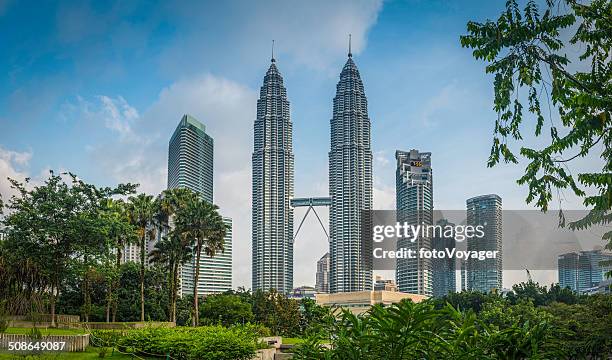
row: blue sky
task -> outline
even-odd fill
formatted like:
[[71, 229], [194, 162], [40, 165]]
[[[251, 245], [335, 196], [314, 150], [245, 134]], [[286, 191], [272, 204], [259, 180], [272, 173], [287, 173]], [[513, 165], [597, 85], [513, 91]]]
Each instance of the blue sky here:
[[[215, 140], [215, 199], [224, 214], [234, 218], [234, 286], [250, 286], [250, 163], [257, 94], [270, 59], [271, 40], [276, 39], [276, 57], [287, 88], [294, 126], [295, 196], [327, 195], [327, 158], [332, 100], [340, 71], [346, 59], [348, 34], [353, 35], [353, 52], [368, 95], [375, 166], [375, 207], [383, 209], [394, 208], [394, 155], [395, 149], [432, 151], [436, 208], [440, 209], [463, 209], [467, 197], [493, 192], [502, 196], [505, 208], [530, 208], [524, 204], [525, 190], [514, 184], [522, 168], [508, 166], [486, 169], [493, 124], [491, 77], [484, 74], [484, 66], [458, 45], [467, 21], [498, 17], [503, 1], [242, 1], [175, 1], [38, 2], [34, 3], [0, 0], [0, 145], [0, 176], [41, 178], [48, 169], [67, 169], [100, 186], [123, 182], [141, 183], [141, 190], [155, 194], [166, 186], [167, 142], [183, 113], [190, 113], [203, 122]], [[314, 283], [314, 263], [326, 250], [327, 243], [314, 218], [308, 220], [296, 243], [295, 285]], [[0, 179], [0, 192], [6, 197], [11, 192], [6, 181]], [[576, 208], [580, 203], [568, 196], [566, 206]]]

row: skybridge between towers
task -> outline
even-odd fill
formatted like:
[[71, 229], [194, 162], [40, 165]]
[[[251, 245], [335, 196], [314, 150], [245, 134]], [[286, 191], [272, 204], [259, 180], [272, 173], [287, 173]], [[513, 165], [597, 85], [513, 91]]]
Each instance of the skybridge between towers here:
[[326, 229], [315, 208], [323, 206], [328, 207], [331, 205], [331, 197], [311, 197], [309, 198], [297, 198], [291, 199], [290, 203], [293, 208], [300, 207], [306, 207], [308, 208], [301, 221], [296, 232], [295, 233], [293, 239], [294, 243], [306, 218], [311, 211], [314, 213], [326, 236], [329, 242], [329, 235]]

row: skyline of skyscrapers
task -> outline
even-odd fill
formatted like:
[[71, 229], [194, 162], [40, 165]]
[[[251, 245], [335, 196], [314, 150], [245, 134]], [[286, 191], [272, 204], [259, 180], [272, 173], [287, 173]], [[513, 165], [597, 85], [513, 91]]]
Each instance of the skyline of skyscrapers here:
[[601, 249], [593, 249], [567, 253], [558, 255], [558, 271], [559, 285], [563, 288], [568, 287], [573, 290], [580, 293], [588, 291], [589, 289], [596, 288], [605, 278], [605, 272], [612, 270], [612, 265], [605, 265], [605, 262], [612, 261], [612, 253], [605, 252]]
[[294, 158], [292, 144], [292, 123], [290, 117], [290, 106], [281, 75], [272, 56], [270, 67], [266, 72], [257, 105], [257, 115], [254, 125], [254, 147], [252, 157], [252, 288], [265, 290], [274, 289], [281, 293], [290, 293], [293, 289], [293, 208], [289, 205], [294, 193]]
[[330, 124], [331, 147], [329, 154], [329, 193], [331, 200], [329, 221], [330, 227], [330, 293], [372, 290], [372, 270], [368, 268], [361, 239], [362, 212], [372, 209], [373, 200], [372, 189], [372, 160], [370, 123], [364, 86], [357, 67], [353, 60], [349, 42], [348, 58], [341, 72], [336, 88], [336, 94], [333, 100], [333, 114]]
[[[199, 194], [205, 201], [213, 203], [213, 166], [214, 142], [212, 137], [207, 134], [205, 125], [190, 115], [184, 115], [177, 126], [169, 142], [168, 151], [168, 189], [179, 188], [187, 188]], [[198, 293], [203, 295], [223, 292], [232, 289], [232, 219], [224, 216], [223, 220], [228, 227], [224, 241], [224, 251], [217, 254], [213, 257], [208, 256], [202, 251], [199, 264], [200, 274], [198, 281]], [[194, 286], [195, 255], [192, 260], [183, 265], [180, 270], [179, 294], [192, 294]]]
[[502, 198], [495, 194], [488, 194], [471, 198], [466, 201], [467, 213], [467, 225], [471, 225], [475, 226], [482, 225], [484, 233], [483, 238], [475, 237], [467, 239], [467, 251], [498, 251], [496, 258], [481, 259], [468, 258], [466, 272], [467, 290], [472, 290], [486, 292], [493, 290], [502, 291], [502, 260], [503, 256], [502, 247]]
[[[396, 150], [395, 156], [397, 161], [396, 174], [396, 207], [397, 221], [411, 225], [433, 225], [433, 175], [430, 152], [423, 152], [413, 149], [409, 151]], [[433, 291], [432, 284], [432, 258], [415, 257], [398, 259], [396, 263], [396, 282], [401, 292], [431, 296]], [[411, 241], [407, 238], [399, 238], [397, 242], [398, 249], [404, 248], [418, 252], [422, 248], [431, 250], [431, 238], [422, 234], [417, 237], [416, 241]]]

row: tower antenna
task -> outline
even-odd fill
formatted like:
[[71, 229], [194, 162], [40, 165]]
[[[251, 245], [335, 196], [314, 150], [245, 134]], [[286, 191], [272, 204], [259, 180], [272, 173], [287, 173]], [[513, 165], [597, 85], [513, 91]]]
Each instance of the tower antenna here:
[[272, 40], [272, 49], [271, 54], [272, 52], [271, 58], [271, 62], [275, 62], [274, 53], [274, 46], [275, 40]]
[[351, 46], [351, 34], [349, 34], [349, 46], [348, 57], [352, 57]]

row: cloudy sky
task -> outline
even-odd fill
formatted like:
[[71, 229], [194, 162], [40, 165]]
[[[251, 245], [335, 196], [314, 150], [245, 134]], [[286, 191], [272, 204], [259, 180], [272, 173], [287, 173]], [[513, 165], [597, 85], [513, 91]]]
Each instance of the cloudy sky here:
[[[0, 192], [6, 197], [11, 193], [6, 178], [43, 177], [49, 169], [66, 169], [99, 186], [127, 182], [140, 183], [140, 192], [157, 193], [166, 187], [168, 141], [181, 116], [187, 112], [202, 121], [215, 141], [215, 200], [224, 215], [234, 218], [234, 286], [250, 286], [250, 225], [252, 128], [256, 112], [256, 97], [269, 64], [271, 40], [275, 39], [277, 64], [285, 79], [294, 126], [295, 196], [327, 195], [327, 158], [332, 101], [339, 72], [346, 60], [348, 34], [352, 33], [354, 58], [361, 72], [369, 102], [374, 158], [374, 200], [376, 209], [394, 209], [394, 155], [395, 149], [431, 151], [435, 178], [435, 206], [439, 209], [464, 209], [466, 198], [485, 193], [499, 193], [507, 209], [525, 209], [525, 190], [514, 183], [521, 173], [521, 167], [508, 166], [486, 169], [495, 114], [491, 111], [492, 79], [458, 42], [467, 21], [498, 17], [504, 1], [283, 1], [170, 1], [40, 2], [30, 3], [0, 0]], [[325, 236], [314, 217], [307, 220], [296, 242], [295, 285], [314, 284], [315, 262], [327, 249]], [[581, 208], [578, 200], [565, 195], [565, 208]], [[297, 210], [296, 223], [304, 213]]]

